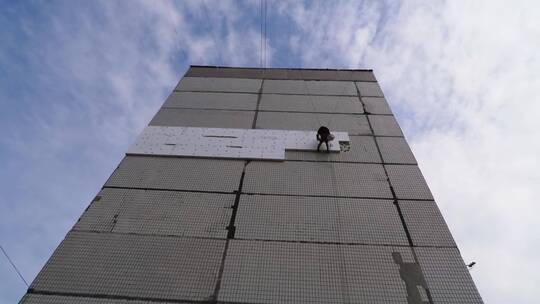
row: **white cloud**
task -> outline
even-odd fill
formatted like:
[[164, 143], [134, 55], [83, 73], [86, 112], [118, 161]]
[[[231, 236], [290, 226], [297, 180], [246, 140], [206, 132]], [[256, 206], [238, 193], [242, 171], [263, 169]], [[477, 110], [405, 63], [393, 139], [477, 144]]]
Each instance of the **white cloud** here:
[[[338, 1], [332, 2], [314, 1], [305, 6], [303, 2], [277, 2], [276, 10], [290, 17], [298, 31], [289, 37], [291, 50], [294, 54], [299, 56], [305, 65], [311, 67], [350, 67], [359, 65], [365, 49], [369, 44], [375, 33], [376, 25], [372, 20], [377, 20], [380, 16], [379, 5], [375, 2], [347, 1]], [[358, 18], [359, 14], [363, 17]]]

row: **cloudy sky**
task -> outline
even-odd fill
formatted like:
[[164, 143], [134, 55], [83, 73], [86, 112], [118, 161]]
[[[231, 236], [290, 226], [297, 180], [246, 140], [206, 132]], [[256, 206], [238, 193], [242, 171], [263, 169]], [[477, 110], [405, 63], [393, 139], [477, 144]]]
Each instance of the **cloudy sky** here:
[[[540, 248], [539, 207], [534, 200], [540, 188], [540, 103], [537, 97], [540, 81], [540, 7], [536, 1], [374, 1], [268, 1], [268, 67], [369, 68], [373, 69], [411, 145], [423, 172], [456, 239], [466, 262], [478, 262], [471, 272], [486, 303], [535, 303], [540, 297]], [[154, 114], [190, 64], [241, 66], [258, 66], [260, 61], [259, 1], [75, 1], [0, 1], [0, 243], [18, 266], [27, 281], [31, 281], [119, 162], [130, 143]], [[4, 257], [0, 256], [0, 303], [14, 303], [24, 294], [26, 287]]]

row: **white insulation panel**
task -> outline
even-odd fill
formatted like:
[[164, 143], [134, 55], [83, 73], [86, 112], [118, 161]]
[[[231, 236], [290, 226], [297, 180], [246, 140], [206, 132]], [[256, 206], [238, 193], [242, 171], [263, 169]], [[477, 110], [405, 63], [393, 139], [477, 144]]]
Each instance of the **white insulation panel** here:
[[[316, 131], [281, 130], [251, 129], [209, 128], [185, 127], [147, 126], [128, 151], [128, 155], [184, 156], [195, 157], [206, 157], [250, 159], [285, 160], [285, 150], [313, 151], [317, 149], [318, 142], [316, 138]], [[348, 132], [331, 132], [336, 137], [330, 144], [330, 152], [340, 152], [340, 142], [349, 142]], [[320, 150], [326, 152], [326, 147], [323, 143]]]

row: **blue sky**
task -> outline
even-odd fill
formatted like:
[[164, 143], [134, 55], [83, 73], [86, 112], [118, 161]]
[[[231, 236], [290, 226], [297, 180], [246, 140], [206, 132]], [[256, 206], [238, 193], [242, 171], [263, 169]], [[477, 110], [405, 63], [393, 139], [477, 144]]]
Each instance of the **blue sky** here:
[[[540, 143], [538, 139], [540, 104], [536, 93], [540, 87], [540, 11], [535, 1], [403, 1], [270, 1], [268, 5], [268, 66], [280, 67], [373, 68], [415, 154], [466, 261], [477, 261], [477, 265], [471, 272], [486, 303], [534, 303], [540, 296], [537, 287], [540, 277], [538, 207], [535, 201], [540, 183]], [[0, 185], [0, 241], [28, 281], [32, 280], [118, 163], [130, 144], [156, 111], [190, 64], [259, 66], [260, 25], [258, 1], [12, 1], [0, 0]], [[14, 303], [23, 295], [26, 287], [3, 257], [0, 262], [0, 303]]]

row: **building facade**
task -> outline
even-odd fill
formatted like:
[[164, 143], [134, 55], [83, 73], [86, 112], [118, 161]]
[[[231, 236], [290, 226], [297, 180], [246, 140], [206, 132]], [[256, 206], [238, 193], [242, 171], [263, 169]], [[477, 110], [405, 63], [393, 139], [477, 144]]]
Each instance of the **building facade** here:
[[[169, 97], [32, 283], [21, 303], [134, 303], [483, 303], [451, 234], [419, 169], [416, 161], [371, 70], [260, 69], [192, 66]], [[315, 131], [321, 126], [328, 126], [331, 131], [344, 135], [332, 142], [332, 152], [316, 151]]]

